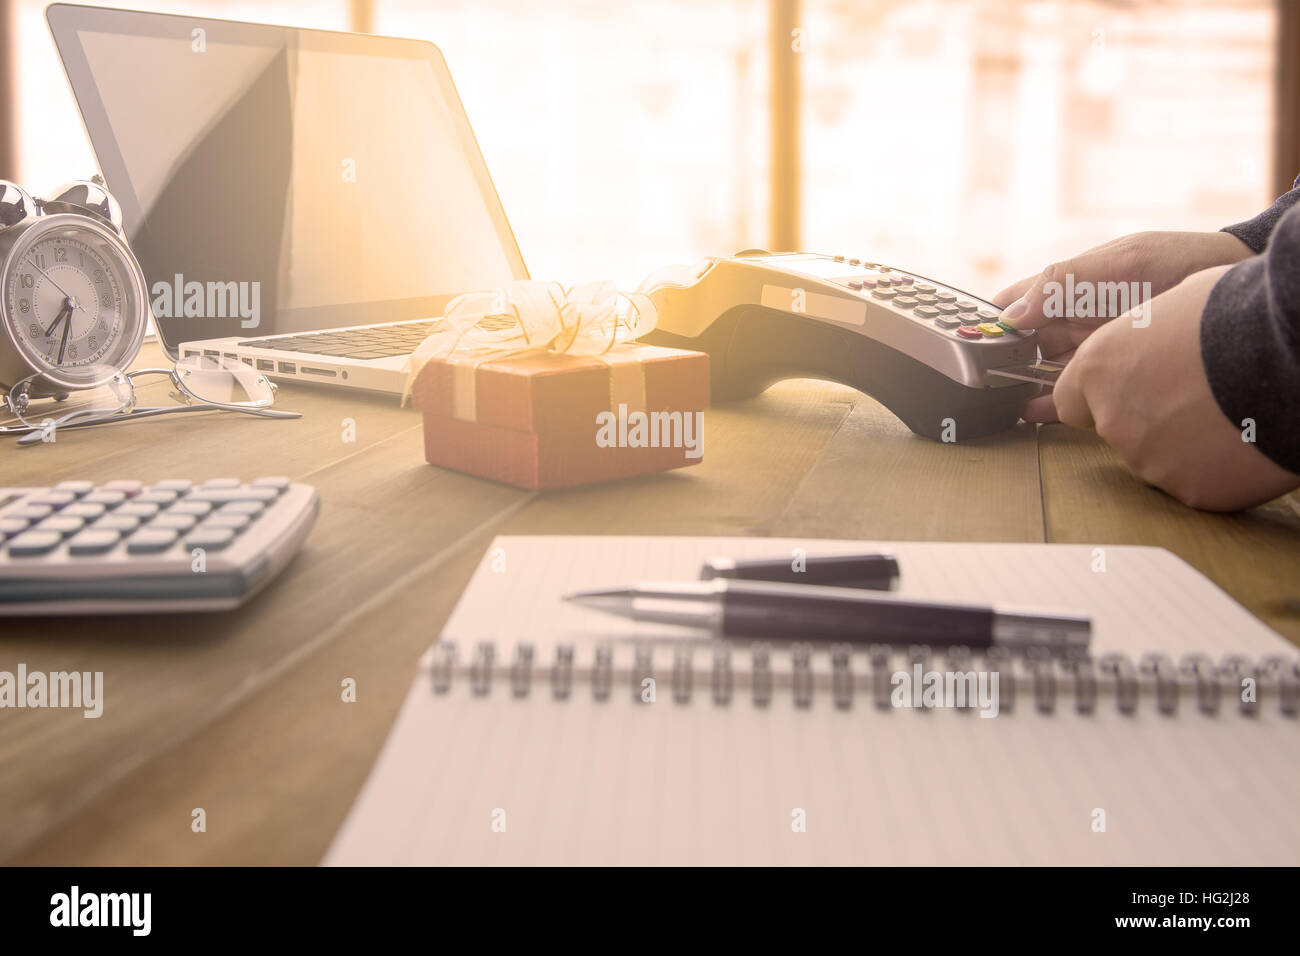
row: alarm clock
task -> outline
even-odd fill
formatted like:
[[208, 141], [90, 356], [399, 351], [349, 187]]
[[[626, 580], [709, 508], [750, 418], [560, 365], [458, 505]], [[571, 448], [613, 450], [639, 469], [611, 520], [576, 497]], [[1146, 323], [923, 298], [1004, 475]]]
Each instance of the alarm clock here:
[[124, 236], [120, 207], [97, 175], [90, 181], [75, 182], [61, 188], [51, 200], [36, 199], [14, 183], [0, 180], [0, 351], [0, 385], [9, 386], [39, 373], [32, 395], [46, 395], [99, 386], [130, 366], [140, 350], [150, 313], [145, 277]]

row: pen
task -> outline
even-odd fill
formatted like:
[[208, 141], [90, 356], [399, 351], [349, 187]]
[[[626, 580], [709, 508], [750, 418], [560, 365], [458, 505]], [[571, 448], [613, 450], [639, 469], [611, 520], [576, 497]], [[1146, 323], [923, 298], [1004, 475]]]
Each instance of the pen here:
[[694, 627], [725, 637], [757, 637], [781, 640], [831, 640], [860, 643], [1023, 648], [1034, 646], [1062, 652], [1087, 649], [1090, 638], [1090, 619], [1083, 616], [997, 606], [920, 600], [840, 587], [718, 579], [695, 583], [643, 583], [628, 587], [576, 592], [565, 600], [633, 620]]
[[894, 556], [886, 553], [813, 555], [800, 558], [797, 571], [795, 559], [786, 557], [767, 559], [737, 559], [719, 556], [708, 559], [701, 568], [701, 579], [710, 580], [721, 578], [818, 585], [831, 585], [889, 591], [898, 579], [900, 566]]

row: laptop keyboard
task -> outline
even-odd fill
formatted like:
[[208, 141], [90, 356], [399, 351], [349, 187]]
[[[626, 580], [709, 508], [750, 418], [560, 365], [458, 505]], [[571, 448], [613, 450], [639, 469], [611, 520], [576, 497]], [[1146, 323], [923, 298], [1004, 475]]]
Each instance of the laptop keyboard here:
[[431, 320], [405, 324], [279, 336], [246, 341], [241, 344], [247, 347], [306, 353], [324, 356], [365, 360], [385, 358], [410, 354], [431, 332], [435, 323]]

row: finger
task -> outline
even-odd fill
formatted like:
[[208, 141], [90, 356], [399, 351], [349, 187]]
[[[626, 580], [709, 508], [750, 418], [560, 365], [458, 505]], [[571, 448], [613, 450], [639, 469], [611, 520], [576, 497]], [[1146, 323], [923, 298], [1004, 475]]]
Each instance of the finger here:
[[1067, 360], [1066, 353], [1072, 354], [1075, 349], [1084, 342], [1096, 328], [1091, 326], [1081, 326], [1074, 323], [1062, 322], [1054, 322], [1038, 329], [1038, 343], [1044, 357], [1063, 362]]
[[[1115, 247], [1103, 246], [1071, 259], [1052, 264], [1036, 277], [1020, 298], [1008, 305], [1000, 319], [1013, 327], [1023, 329], [1038, 328], [1057, 318], [1068, 317], [1075, 323], [1097, 327], [1128, 308], [1129, 279], [1134, 267], [1129, 257]], [[1125, 296], [1124, 305], [1116, 310], [1101, 304], [1099, 286], [1103, 283], [1117, 294], [1122, 290]], [[1080, 302], [1081, 314], [1074, 314], [1073, 289], [1092, 291], [1090, 303], [1086, 297]]]
[[1027, 277], [1007, 287], [995, 295], [990, 301], [999, 306], [1004, 307], [1022, 297], [1034, 283], [1038, 277], [1037, 275]]
[[1052, 309], [1044, 310], [1044, 303], [1048, 295], [1049, 283], [1062, 281], [1058, 276], [1062, 277], [1075, 268], [1071, 262], [1064, 262], [1051, 265], [1028, 282], [1020, 296], [1006, 306], [1000, 319], [1013, 327], [1026, 330], [1040, 328], [1055, 320], [1057, 316], [1047, 314]]
[[1048, 392], [1032, 399], [1027, 402], [1021, 413], [1021, 417], [1028, 422], [1047, 423], [1059, 421], [1052, 393]]
[[1094, 423], [1084, 390], [1079, 362], [1067, 364], [1052, 393], [1058, 421], [1073, 427], [1090, 430], [1094, 428]]

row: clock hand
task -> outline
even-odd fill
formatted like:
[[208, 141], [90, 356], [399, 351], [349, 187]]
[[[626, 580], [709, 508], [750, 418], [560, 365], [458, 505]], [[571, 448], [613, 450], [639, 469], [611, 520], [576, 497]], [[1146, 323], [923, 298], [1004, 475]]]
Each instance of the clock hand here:
[[64, 353], [66, 348], [71, 327], [70, 317], [64, 324], [63, 333], [58, 356], [56, 364], [63, 365]]
[[39, 272], [66, 298], [72, 302], [74, 309], [78, 309], [89, 314], [85, 308], [80, 304], [76, 297], [71, 296], [46, 272], [33, 261], [29, 255], [25, 261]]
[[48, 338], [61, 320], [70, 317], [73, 304], [71, 298], [65, 298], [63, 305], [53, 321], [51, 323], [49, 327], [44, 330], [44, 336]]

